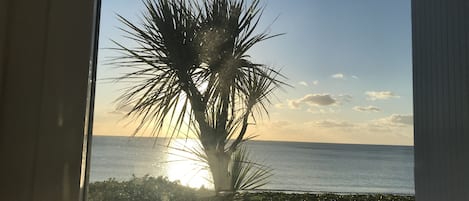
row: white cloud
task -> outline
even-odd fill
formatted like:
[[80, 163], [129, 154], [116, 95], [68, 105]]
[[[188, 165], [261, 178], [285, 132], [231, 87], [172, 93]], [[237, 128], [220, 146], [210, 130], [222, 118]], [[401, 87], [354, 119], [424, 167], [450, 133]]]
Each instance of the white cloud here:
[[318, 82], [320, 81], [316, 80], [311, 83], [314, 85], [318, 85], [320, 83]]
[[356, 106], [352, 108], [356, 111], [363, 112], [377, 112], [381, 111], [381, 109], [375, 106], [370, 105], [368, 106]]
[[355, 127], [355, 125], [351, 123], [345, 121], [331, 120], [322, 120], [318, 121], [312, 122], [313, 125], [318, 127], [335, 128], [346, 128]]
[[325, 106], [332, 105], [338, 102], [332, 96], [328, 94], [308, 94], [303, 97], [295, 100], [288, 100], [288, 106], [289, 104], [290, 108], [297, 109], [299, 108], [301, 104], [307, 104], [313, 106]]
[[304, 81], [302, 81], [298, 83], [299, 85], [306, 86], [307, 88], [308, 84], [308, 83]]
[[344, 79], [345, 77], [345, 75], [341, 73], [336, 73], [338, 74], [334, 74], [330, 77], [337, 79]]
[[364, 93], [367, 95], [367, 99], [370, 100], [374, 101], [377, 100], [385, 100], [393, 98], [399, 98], [399, 96], [390, 91], [368, 91]]
[[359, 77], [357, 76], [354, 75], [350, 76], [354, 79], [357, 79], [358, 81]]

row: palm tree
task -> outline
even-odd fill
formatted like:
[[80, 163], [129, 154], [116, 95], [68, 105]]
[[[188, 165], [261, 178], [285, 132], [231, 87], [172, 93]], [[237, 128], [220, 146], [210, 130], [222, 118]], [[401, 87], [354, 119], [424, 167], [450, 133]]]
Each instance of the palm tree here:
[[233, 192], [237, 186], [243, 186], [233, 175], [239, 175], [239, 170], [232, 170], [239, 165], [239, 152], [241, 144], [249, 139], [246, 135], [247, 129], [260, 115], [267, 114], [267, 106], [274, 90], [284, 84], [279, 78], [284, 78], [279, 72], [265, 65], [252, 62], [247, 52], [255, 44], [275, 36], [265, 32], [255, 33], [262, 11], [259, 7], [259, 0], [253, 0], [249, 5], [243, 0], [206, 0], [200, 1], [178, 0], [144, 0], [145, 9], [140, 26], [121, 16], [117, 16], [126, 27], [122, 29], [130, 39], [136, 42], [136, 47], [127, 47], [121, 43], [113, 41], [122, 55], [116, 58], [115, 63], [134, 70], [117, 79], [120, 81], [132, 81], [133, 85], [118, 98], [118, 107], [133, 107], [126, 116], [138, 118], [139, 123], [133, 135], [150, 128], [153, 134], [159, 134], [167, 122], [174, 127], [169, 133], [171, 138], [179, 134], [182, 127], [190, 129], [201, 143], [205, 159], [211, 172], [216, 192]]

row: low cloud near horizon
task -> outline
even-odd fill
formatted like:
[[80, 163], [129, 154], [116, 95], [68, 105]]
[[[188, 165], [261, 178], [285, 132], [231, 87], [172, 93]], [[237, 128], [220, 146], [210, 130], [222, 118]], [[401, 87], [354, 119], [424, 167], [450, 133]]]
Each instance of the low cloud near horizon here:
[[[329, 119], [307, 122], [303, 124], [314, 127], [335, 128], [342, 128], [347, 129], [354, 128], [360, 130], [373, 130], [377, 127], [381, 127], [385, 130], [391, 130], [394, 128], [412, 127], [413, 123], [413, 114], [392, 114], [392, 115], [378, 119], [360, 122], [354, 122], [342, 120]], [[292, 125], [291, 121], [289, 125]], [[283, 121], [278, 121], [281, 122]]]
[[382, 120], [390, 124], [399, 125], [413, 125], [413, 115], [411, 114], [404, 115], [400, 114], [392, 114], [391, 116], [381, 119]]
[[314, 120], [303, 122], [299, 122], [287, 120], [278, 120], [262, 124], [255, 129], [261, 132], [267, 134], [260, 137], [269, 137], [275, 139], [293, 139], [301, 141], [309, 141], [335, 143], [386, 144], [413, 145], [413, 116], [410, 114], [392, 114], [384, 117], [372, 120], [352, 121], [337, 119], [330, 119]]

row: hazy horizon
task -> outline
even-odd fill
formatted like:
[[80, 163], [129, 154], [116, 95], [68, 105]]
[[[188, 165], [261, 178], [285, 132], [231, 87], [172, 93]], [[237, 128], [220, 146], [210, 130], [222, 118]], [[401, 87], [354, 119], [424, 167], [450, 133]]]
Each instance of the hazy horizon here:
[[[415, 145], [406, 145], [386, 144], [366, 144], [354, 143], [334, 142], [324, 142], [304, 141], [296, 141], [292, 140], [288, 141], [283, 140], [267, 139], [259, 139], [255, 138], [248, 141], [267, 142], [277, 142], [298, 143], [307, 143], [328, 144], [333, 144], [354, 145], [361, 145], [382, 146], [399, 146], [408, 147], [412, 147]], [[170, 137], [160, 136], [143, 136], [139, 135], [137, 136], [117, 135], [107, 135], [93, 134], [93, 136], [100, 137], [115, 137], [136, 138], [149, 138], [153, 140], [155, 140], [155, 138], [162, 139], [170, 139]], [[182, 137], [176, 137], [171, 140], [177, 140], [175, 139], [183, 140], [187, 138]], [[196, 138], [190, 137], [189, 140], [199, 140]]]

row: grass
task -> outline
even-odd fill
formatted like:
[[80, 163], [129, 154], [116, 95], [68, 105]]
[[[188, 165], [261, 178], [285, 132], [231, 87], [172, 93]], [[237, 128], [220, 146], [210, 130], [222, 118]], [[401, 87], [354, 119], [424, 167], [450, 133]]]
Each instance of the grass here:
[[387, 194], [349, 194], [345, 195], [331, 194], [294, 193], [269, 192], [249, 193], [239, 193], [230, 198], [216, 198], [213, 191], [203, 188], [199, 189], [195, 189], [181, 185], [179, 182], [173, 182], [164, 177], [154, 177], [146, 176], [137, 178], [134, 175], [129, 181], [119, 181], [115, 179], [110, 179], [100, 182], [94, 182], [89, 184], [88, 195], [88, 201], [227, 201], [231, 200], [242, 201], [415, 201], [414, 196], [395, 195]]

